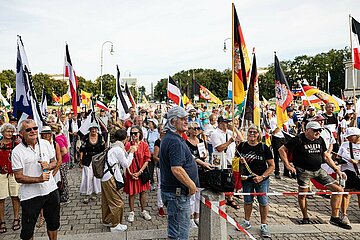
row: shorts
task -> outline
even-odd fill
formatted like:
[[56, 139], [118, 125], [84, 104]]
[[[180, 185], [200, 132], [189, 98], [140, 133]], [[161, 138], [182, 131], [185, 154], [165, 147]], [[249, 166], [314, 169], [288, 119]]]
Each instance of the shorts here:
[[18, 197], [19, 189], [20, 185], [16, 182], [14, 174], [0, 174], [0, 199], [4, 199], [10, 196], [13, 197]]
[[[267, 179], [266, 179], [259, 183], [256, 183], [252, 181], [242, 181], [243, 187], [243, 193], [254, 193], [254, 192], [258, 193], [262, 193], [262, 192], [266, 193], [269, 191], [269, 187], [270, 181], [268, 177]], [[263, 196], [257, 196], [257, 200], [258, 200], [260, 206], [267, 206], [269, 202], [268, 197], [267, 195]], [[245, 195], [244, 198], [244, 204], [252, 204], [253, 202], [254, 196]]]
[[356, 173], [350, 170], [346, 170], [344, 171], [347, 176], [347, 179], [345, 185], [345, 189], [349, 189], [360, 190], [360, 180], [357, 176]]
[[41, 209], [43, 209], [43, 213], [48, 231], [55, 231], [59, 228], [60, 224], [60, 199], [59, 192], [57, 189], [47, 195], [35, 197], [27, 200], [21, 201], [22, 212], [22, 216], [21, 220], [22, 226], [20, 237], [22, 239], [30, 239], [33, 237], [35, 225]]
[[299, 167], [296, 167], [297, 179], [298, 186], [301, 188], [309, 188], [310, 184], [310, 179], [314, 179], [319, 183], [325, 186], [325, 187], [332, 184], [336, 183], [336, 180], [331, 177], [324, 169], [320, 168], [319, 170], [313, 171], [306, 170]]

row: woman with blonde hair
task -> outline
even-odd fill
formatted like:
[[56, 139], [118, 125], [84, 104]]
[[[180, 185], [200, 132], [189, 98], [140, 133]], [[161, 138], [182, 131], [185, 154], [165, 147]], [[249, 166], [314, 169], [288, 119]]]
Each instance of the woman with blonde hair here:
[[15, 140], [14, 135], [15, 131], [15, 127], [10, 123], [6, 123], [1, 126], [0, 131], [3, 137], [0, 142], [0, 233], [6, 233], [7, 229], [5, 223], [5, 199], [9, 196], [11, 196], [12, 203], [14, 216], [13, 225], [12, 229], [15, 231], [20, 229], [19, 210], [20, 212], [20, 201], [18, 196], [19, 192], [19, 184], [15, 180], [10, 159], [11, 153], [13, 149], [19, 142]]
[[[242, 175], [243, 193], [250, 193], [254, 192], [261, 193], [265, 193], [269, 191], [270, 180], [269, 176], [274, 171], [275, 165], [272, 153], [268, 146], [261, 142], [262, 139], [260, 127], [252, 125], [248, 128], [247, 141], [243, 142], [238, 145], [236, 154], [240, 159], [242, 170]], [[260, 229], [262, 237], [270, 237], [270, 232], [267, 223], [267, 217], [269, 210], [268, 196], [257, 196], [261, 219], [261, 224]], [[244, 205], [245, 219], [241, 225], [246, 229], [251, 228], [250, 219], [252, 211], [253, 200], [254, 196], [245, 195], [244, 198]]]

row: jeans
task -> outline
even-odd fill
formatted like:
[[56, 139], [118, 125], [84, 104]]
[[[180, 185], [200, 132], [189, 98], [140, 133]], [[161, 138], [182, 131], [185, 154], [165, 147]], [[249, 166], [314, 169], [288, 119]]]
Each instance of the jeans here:
[[168, 217], [168, 238], [180, 240], [189, 238], [190, 224], [190, 197], [182, 194], [177, 197], [175, 193], [167, 192], [163, 192], [162, 190], [161, 194], [164, 205], [167, 207]]
[[[267, 179], [266, 179], [259, 183], [256, 183], [252, 181], [243, 181], [243, 192], [246, 193], [255, 193], [253, 192], [260, 193], [264, 192], [267, 193], [269, 189], [269, 187], [270, 181], [268, 177]], [[260, 206], [264, 206], [268, 205], [268, 196], [257, 196], [258, 201]], [[244, 196], [244, 203], [247, 204], [252, 204], [254, 196], [246, 196], [248, 195]]]

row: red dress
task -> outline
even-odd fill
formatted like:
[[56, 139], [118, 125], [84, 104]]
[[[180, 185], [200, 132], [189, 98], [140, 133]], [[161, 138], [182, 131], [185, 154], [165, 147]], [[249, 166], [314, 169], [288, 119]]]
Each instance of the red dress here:
[[[150, 162], [150, 156], [151, 156], [147, 142], [141, 141], [140, 140], [137, 151], [135, 152], [136, 156], [136, 159], [134, 158], [129, 168], [131, 173], [135, 173], [138, 172], [145, 162]], [[125, 176], [126, 180], [125, 181], [124, 192], [130, 195], [130, 196], [136, 194], [137, 194], [150, 189], [150, 184], [148, 181], [146, 184], [142, 184], [141, 180], [139, 179], [135, 180], [131, 178], [127, 171], [126, 172]], [[130, 143], [128, 142], [125, 147], [125, 148], [127, 152], [130, 148]], [[139, 167], [139, 168], [137, 166], [135, 162], [136, 160]]]

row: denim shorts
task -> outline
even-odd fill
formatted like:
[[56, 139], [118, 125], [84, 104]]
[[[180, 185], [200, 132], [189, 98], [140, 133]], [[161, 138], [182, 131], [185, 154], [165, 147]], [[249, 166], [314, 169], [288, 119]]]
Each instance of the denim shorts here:
[[313, 171], [306, 170], [299, 167], [296, 167], [297, 181], [299, 187], [302, 188], [308, 188], [310, 183], [310, 179], [314, 179], [315, 180], [319, 183], [326, 187], [326, 186], [331, 184], [336, 183], [336, 180], [331, 177], [326, 171], [321, 168], [319, 170]]
[[177, 197], [175, 193], [161, 191], [162, 200], [167, 209], [168, 215], [168, 228], [167, 230], [168, 238], [175, 239], [189, 239], [190, 223], [190, 197], [183, 194]]
[[[243, 181], [243, 192], [246, 193], [251, 193], [258, 192], [256, 193], [265, 192], [267, 193], [269, 189], [270, 179], [268, 178], [259, 183], [256, 183], [252, 181]], [[269, 201], [268, 200], [268, 196], [257, 196], [257, 200], [258, 200], [260, 206], [264, 206], [268, 205]], [[244, 197], [244, 203], [247, 204], [252, 204], [253, 202], [254, 196], [250, 196], [246, 195]]]

